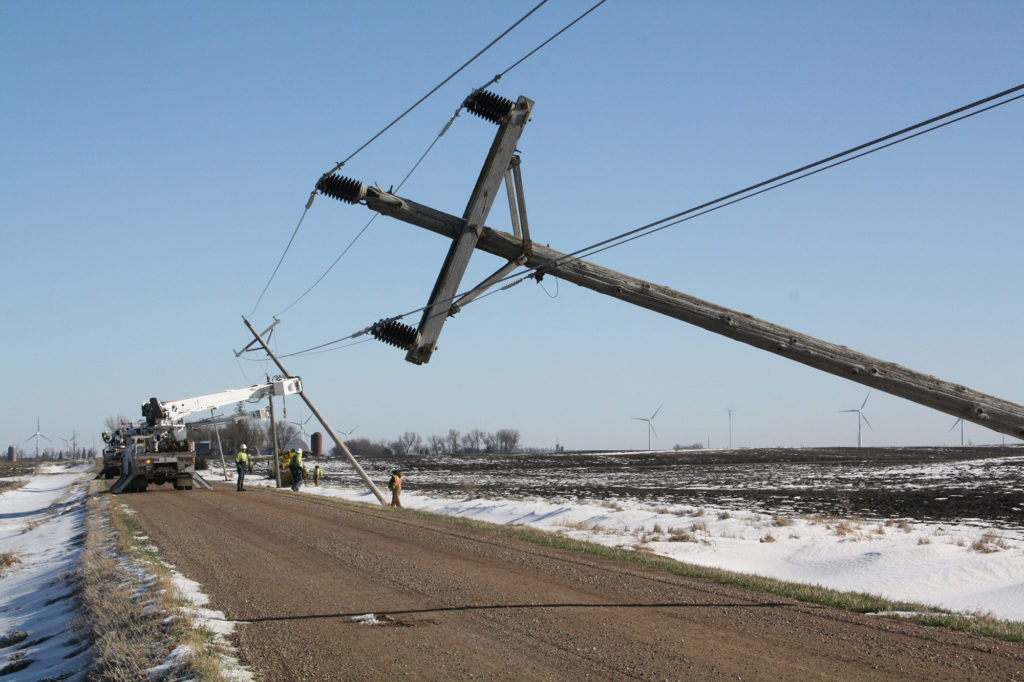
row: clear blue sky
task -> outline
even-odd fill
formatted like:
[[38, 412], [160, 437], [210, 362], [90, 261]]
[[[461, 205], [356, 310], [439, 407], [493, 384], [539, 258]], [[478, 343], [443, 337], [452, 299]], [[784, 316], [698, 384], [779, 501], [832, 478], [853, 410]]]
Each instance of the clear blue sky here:
[[[242, 314], [262, 328], [319, 277], [373, 214], [365, 209], [318, 197], [260, 306], [252, 312], [320, 174], [353, 151], [536, 4], [535, 2], [268, 3], [5, 2], [0, 7], [0, 225], [3, 391], [0, 400], [0, 443], [33, 452], [36, 417], [57, 446], [76, 429], [80, 445], [91, 445], [110, 415], [138, 416], [139, 405], [153, 395], [165, 401], [248, 385], [273, 368], [232, 354], [249, 340]], [[534, 116], [519, 143], [531, 229], [535, 240], [568, 252], [1024, 82], [1024, 4], [1017, 2], [670, 2], [611, 0], [491, 87], [502, 96], [535, 99]], [[1024, 400], [1023, 319], [1024, 100], [594, 257], [602, 265], [1021, 404]], [[658, 409], [656, 448], [699, 441], [725, 447], [732, 407], [735, 446], [855, 445], [856, 419], [838, 410], [859, 407], [867, 388], [548, 277], [484, 299], [447, 322], [433, 360], [420, 368], [404, 362], [404, 353], [377, 341], [286, 361], [337, 428], [375, 439], [401, 434], [517, 428], [526, 446], [647, 448], [644, 417]], [[334, 339], [425, 304], [448, 246], [442, 237], [381, 217], [314, 291], [285, 313], [273, 341], [282, 354]], [[398, 184], [465, 97], [589, 7], [592, 0], [553, 0], [347, 165], [345, 174], [386, 188]], [[410, 198], [460, 216], [496, 128], [464, 113], [401, 191]], [[958, 444], [953, 418], [874, 390], [866, 407], [865, 445]], [[482, 252], [474, 257], [464, 283], [478, 282], [501, 263]], [[998, 444], [1000, 435], [969, 423], [967, 440]], [[504, 199], [497, 201], [488, 224], [508, 228]], [[288, 399], [289, 419], [308, 414], [298, 400]]]

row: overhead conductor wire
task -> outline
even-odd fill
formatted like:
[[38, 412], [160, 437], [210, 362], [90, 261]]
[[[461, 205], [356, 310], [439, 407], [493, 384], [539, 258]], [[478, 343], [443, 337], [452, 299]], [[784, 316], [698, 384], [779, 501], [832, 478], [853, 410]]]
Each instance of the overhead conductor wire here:
[[[607, 1], [608, 0], [600, 0], [598, 2], [523, 56], [504, 70], [496, 75], [490, 81], [472, 91], [475, 93], [483, 90], [497, 82], [506, 75], [570, 28]], [[309, 288], [287, 306], [275, 315], [282, 315], [293, 307], [314, 289], [326, 277], [362, 236], [380, 214], [375, 214], [353, 238], [332, 263]], [[461, 112], [465, 104], [465, 99], [452, 116], [403, 179], [392, 191], [399, 191], [404, 185], [434, 147], [443, 135], [447, 132]], [[337, 170], [345, 163], [353, 157], [356, 153], [352, 153], [346, 160], [341, 162], [333, 169], [324, 175], [329, 175]], [[428, 96], [438, 89], [440, 85], [426, 95]], [[307, 206], [307, 211], [312, 202], [312, 194], [310, 200]], [[527, 14], [516, 24], [520, 23], [530, 14]], [[386, 128], [376, 135], [378, 137], [388, 128]], [[454, 72], [445, 82], [458, 73]], [[531, 13], [540, 7], [538, 4], [531, 12]], [[492, 44], [502, 37], [502, 35], [490, 44]], [[396, 122], [400, 119], [396, 119], [388, 127]], [[462, 68], [463, 68], [471, 62], [467, 62]], [[514, 26], [508, 30], [511, 31]], [[477, 56], [483, 52], [482, 50]], [[406, 113], [412, 109], [411, 107]]]
[[[343, 160], [337, 163], [332, 170], [323, 175], [327, 175], [336, 171], [376, 140], [388, 130], [432, 95], [509, 33], [546, 3], [549, 0], [541, 0], [539, 3], [467, 61], [372, 137]], [[304, 210], [275, 268], [263, 289], [250, 315], [256, 310], [284, 260], [305, 217], [311, 207], [316, 194], [315, 188], [306, 203]]]
[[[1023, 98], [1024, 94], [997, 101], [993, 101], [1024, 90], [1024, 83], [1014, 87], [846, 150], [809, 164], [664, 218], [630, 230], [580, 249], [543, 264], [529, 268], [526, 274], [522, 270], [507, 276], [495, 283], [514, 281], [500, 288], [481, 295], [475, 300], [480, 300], [500, 291], [506, 290], [527, 279], [541, 275], [582, 256], [600, 252], [681, 223], [854, 160]], [[282, 356], [289, 357], [310, 353], [360, 336], [369, 332], [368, 327], [343, 337]], [[426, 310], [429, 306], [424, 306], [387, 319], [397, 320]], [[446, 301], [437, 301], [432, 304], [453, 301], [467, 292], [459, 292]]]

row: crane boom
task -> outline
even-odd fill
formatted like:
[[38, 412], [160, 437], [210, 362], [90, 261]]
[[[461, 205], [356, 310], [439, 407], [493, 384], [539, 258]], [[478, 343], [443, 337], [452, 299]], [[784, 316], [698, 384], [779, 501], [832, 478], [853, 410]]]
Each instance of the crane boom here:
[[257, 384], [242, 388], [232, 389], [206, 395], [159, 403], [163, 414], [162, 418], [177, 421], [192, 413], [216, 408], [225, 405], [246, 401], [253, 401], [264, 398], [270, 395], [277, 396], [283, 396], [299, 393], [302, 389], [301, 379], [297, 377], [292, 377], [261, 384]]

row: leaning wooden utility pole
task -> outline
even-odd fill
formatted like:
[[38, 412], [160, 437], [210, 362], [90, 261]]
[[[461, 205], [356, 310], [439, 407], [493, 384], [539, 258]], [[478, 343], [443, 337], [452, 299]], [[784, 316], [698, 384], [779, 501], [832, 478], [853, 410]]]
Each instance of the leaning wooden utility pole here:
[[[299, 391], [300, 396], [355, 469], [362, 480], [382, 505], [387, 504], [383, 493], [379, 490], [359, 464], [345, 444], [339, 438], [333, 429], [309, 398], [304, 389]], [[248, 319], [243, 316], [244, 323], [271, 360], [276, 364], [286, 378], [293, 378], [266, 343], [260, 334], [253, 328]]]
[[[364, 203], [371, 210], [447, 237], [457, 243], [471, 226], [475, 235], [475, 248], [536, 270], [534, 277], [552, 276], [694, 325], [828, 373], [851, 380], [1014, 437], [1024, 439], [1024, 408], [1020, 405], [878, 359], [694, 297], [666, 287], [635, 278], [531, 242], [527, 234], [515, 235], [485, 227], [472, 226], [466, 220], [348, 178], [327, 174], [316, 184], [320, 192], [349, 203]], [[393, 320], [383, 320], [372, 329], [375, 337], [408, 350], [422, 347], [421, 332], [402, 325]], [[514, 106], [508, 99], [502, 114], [493, 106], [485, 117], [503, 124], [512, 118], [525, 98]], [[437, 299], [432, 295], [430, 306], [437, 318], [456, 314], [459, 306], [442, 307], [452, 299]], [[425, 360], [422, 355], [409, 361]], [[488, 170], [486, 163], [482, 178]]]
[[[271, 425], [271, 435], [272, 435], [270, 464], [275, 474], [275, 484], [276, 488], [281, 488], [281, 477], [278, 436], [274, 412], [273, 399], [273, 391], [268, 395], [269, 413]], [[267, 383], [270, 383], [270, 378], [267, 374]]]
[[210, 408], [211, 416], [211, 424], [216, 436], [218, 449], [222, 466], [222, 472], [226, 482], [228, 478], [222, 445], [219, 432], [218, 424], [216, 423], [215, 408]]

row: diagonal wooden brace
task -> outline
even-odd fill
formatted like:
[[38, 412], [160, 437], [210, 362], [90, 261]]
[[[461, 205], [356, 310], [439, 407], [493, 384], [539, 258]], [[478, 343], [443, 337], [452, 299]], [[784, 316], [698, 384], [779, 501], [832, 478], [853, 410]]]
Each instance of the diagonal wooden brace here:
[[520, 96], [509, 114], [502, 120], [465, 211], [460, 234], [454, 238], [418, 327], [418, 343], [407, 353], [406, 360], [415, 364], [427, 363], [434, 350], [445, 320], [450, 315], [453, 301], [497, 193], [508, 169], [519, 139], [532, 111], [534, 101]]

